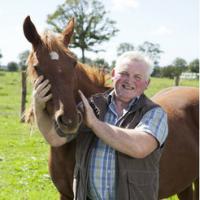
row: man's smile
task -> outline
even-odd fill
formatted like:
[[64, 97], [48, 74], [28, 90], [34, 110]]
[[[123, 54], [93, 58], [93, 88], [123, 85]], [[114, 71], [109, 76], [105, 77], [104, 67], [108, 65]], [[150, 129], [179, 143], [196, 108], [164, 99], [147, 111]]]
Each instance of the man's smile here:
[[136, 88], [134, 86], [130, 86], [125, 84], [122, 84], [122, 87], [127, 90], [134, 90]]

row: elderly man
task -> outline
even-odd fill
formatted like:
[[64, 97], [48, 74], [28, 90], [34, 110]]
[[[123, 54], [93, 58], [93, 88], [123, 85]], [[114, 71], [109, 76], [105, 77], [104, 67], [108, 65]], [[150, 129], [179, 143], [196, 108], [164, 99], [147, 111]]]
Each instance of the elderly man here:
[[[112, 71], [113, 83], [113, 89], [101, 94], [97, 94], [91, 97], [88, 102], [83, 93], [79, 91], [82, 101], [82, 107], [84, 107], [84, 122], [85, 126], [81, 126], [79, 132], [73, 136], [77, 138], [76, 163], [74, 174], [74, 189], [75, 199], [82, 200], [88, 199], [95, 200], [132, 200], [136, 199], [141, 200], [158, 200], [159, 170], [159, 162], [163, 146], [168, 133], [167, 116], [161, 107], [154, 103], [143, 94], [150, 82], [150, 76], [152, 69], [150, 61], [144, 56], [138, 52], [126, 52], [117, 59], [116, 66]], [[43, 77], [39, 77], [35, 84], [35, 88], [34, 103], [36, 118], [40, 130], [49, 143], [55, 144], [56, 139], [58, 146], [62, 145], [72, 139], [59, 137], [55, 130], [51, 121], [43, 112], [46, 102], [50, 99], [52, 95], [45, 96], [51, 88], [48, 80], [42, 82]], [[43, 119], [44, 123], [38, 123]]]

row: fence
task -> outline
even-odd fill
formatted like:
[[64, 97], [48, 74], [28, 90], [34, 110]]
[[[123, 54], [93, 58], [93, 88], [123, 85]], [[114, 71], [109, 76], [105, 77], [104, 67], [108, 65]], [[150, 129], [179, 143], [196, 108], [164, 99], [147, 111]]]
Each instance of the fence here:
[[180, 77], [182, 79], [191, 79], [189, 80], [199, 79], [199, 73], [185, 72], [183, 72]]

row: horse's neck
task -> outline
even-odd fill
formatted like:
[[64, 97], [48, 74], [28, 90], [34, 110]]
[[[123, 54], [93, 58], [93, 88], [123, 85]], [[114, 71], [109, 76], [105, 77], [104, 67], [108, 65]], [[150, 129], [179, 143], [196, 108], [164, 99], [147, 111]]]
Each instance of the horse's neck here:
[[86, 73], [80, 72], [82, 74], [79, 74], [78, 83], [78, 88], [83, 92], [86, 97], [90, 97], [92, 95], [96, 93], [100, 93], [106, 91], [108, 88], [103, 85], [99, 85], [99, 83], [95, 82], [95, 80], [93, 81], [90, 79]]
[[106, 87], [102, 86], [100, 86], [94, 82], [93, 82], [89, 80], [87, 82], [85, 81], [80, 81], [79, 85], [79, 89], [83, 92], [86, 97], [88, 97], [96, 93], [100, 93], [106, 91], [107, 89]]

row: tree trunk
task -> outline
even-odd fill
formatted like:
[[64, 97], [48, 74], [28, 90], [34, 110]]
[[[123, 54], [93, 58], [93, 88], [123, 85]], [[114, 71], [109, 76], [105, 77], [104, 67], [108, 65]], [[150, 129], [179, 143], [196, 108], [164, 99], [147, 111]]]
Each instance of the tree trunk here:
[[22, 71], [21, 74], [21, 82], [22, 86], [21, 99], [21, 115], [20, 122], [25, 122], [25, 116], [24, 116], [26, 104], [26, 95], [27, 91], [26, 80], [26, 71]]
[[180, 79], [180, 75], [176, 75], [174, 78], [174, 86], [179, 86]]
[[85, 54], [84, 49], [81, 49], [82, 55], [82, 62], [85, 63]]

